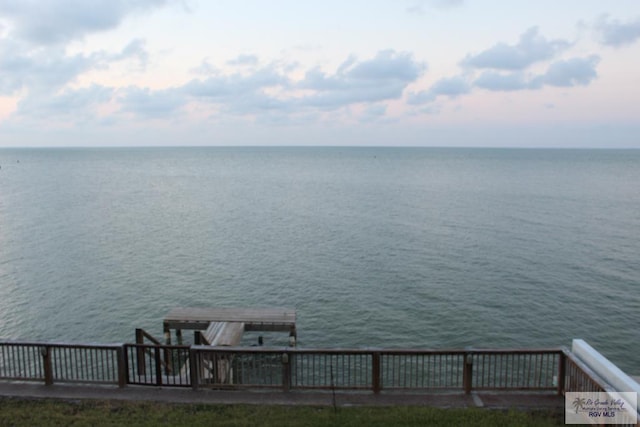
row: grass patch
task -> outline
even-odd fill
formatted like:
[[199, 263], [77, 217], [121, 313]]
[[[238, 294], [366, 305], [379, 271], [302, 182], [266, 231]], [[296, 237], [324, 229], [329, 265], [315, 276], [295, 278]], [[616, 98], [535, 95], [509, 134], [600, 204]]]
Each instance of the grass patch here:
[[420, 407], [354, 407], [333, 409], [329, 407], [273, 406], [194, 404], [170, 404], [146, 402], [31, 400], [5, 398], [0, 400], [0, 426], [117, 426], [121, 425], [142, 426], [279, 426], [419, 426], [449, 426], [453, 425], [478, 426], [547, 426], [564, 425], [564, 415], [547, 411], [528, 412], [518, 411], [501, 411], [476, 408], [460, 409], [447, 409]]

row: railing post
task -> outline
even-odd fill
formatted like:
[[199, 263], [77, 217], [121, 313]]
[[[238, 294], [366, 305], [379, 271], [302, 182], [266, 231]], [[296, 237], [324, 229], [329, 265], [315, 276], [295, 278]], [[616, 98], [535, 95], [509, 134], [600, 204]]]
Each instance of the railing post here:
[[53, 385], [53, 373], [52, 364], [51, 351], [51, 347], [47, 346], [41, 347], [41, 354], [43, 357], [43, 365], [45, 385]]
[[464, 394], [470, 394], [472, 389], [473, 362], [473, 357], [471, 353], [465, 353], [464, 355], [463, 380]]
[[161, 387], [162, 383], [162, 364], [160, 354], [161, 356], [161, 347], [157, 346], [155, 347], [154, 348], [155, 364], [156, 380], [156, 385]]
[[375, 394], [379, 394], [381, 390], [381, 377], [380, 360], [381, 356], [379, 352], [372, 352], [372, 389]]
[[200, 374], [200, 368], [198, 362], [198, 352], [192, 347], [190, 347], [189, 350], [190, 378], [192, 389], [196, 390], [199, 388]]
[[117, 364], [118, 382], [118, 386], [121, 388], [125, 387], [127, 380], [127, 373], [126, 358], [125, 354], [126, 354], [125, 346], [123, 343], [117, 350]]
[[559, 354], [557, 385], [557, 394], [560, 395], [564, 394], [565, 388], [566, 366], [566, 355], [563, 349]]
[[287, 392], [290, 391], [291, 383], [291, 366], [290, 359], [291, 355], [287, 352], [282, 353], [282, 373], [283, 391]]
[[[145, 348], [143, 347], [136, 347], [137, 372], [139, 376], [146, 376]], [[144, 334], [142, 329], [137, 328], [135, 331], [136, 344], [140, 345], [144, 345]]]

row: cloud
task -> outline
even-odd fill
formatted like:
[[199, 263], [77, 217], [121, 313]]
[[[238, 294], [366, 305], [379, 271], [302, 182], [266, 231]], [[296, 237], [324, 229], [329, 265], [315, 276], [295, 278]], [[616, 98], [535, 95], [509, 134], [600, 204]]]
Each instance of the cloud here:
[[202, 102], [221, 106], [225, 111], [240, 114], [247, 114], [268, 110], [286, 110], [289, 105], [275, 96], [265, 93], [269, 89], [283, 89], [289, 87], [290, 83], [288, 78], [272, 67], [265, 67], [248, 74], [214, 75], [204, 79], [196, 79], [192, 80], [180, 88], [183, 93]]
[[206, 58], [201, 61], [200, 65], [199, 65], [190, 69], [189, 71], [194, 74], [209, 75], [216, 74], [219, 70], [209, 62], [209, 58]]
[[463, 5], [465, 0], [432, 0], [431, 2], [435, 7], [444, 9], [456, 7]]
[[[22, 90], [28, 98], [35, 95], [51, 97], [51, 102], [59, 95], [59, 91], [65, 86], [76, 81], [79, 76], [90, 70], [108, 68], [111, 62], [136, 59], [143, 68], [149, 59], [144, 40], [134, 38], [121, 52], [111, 53], [102, 51], [89, 53], [68, 54], [65, 43], [94, 31], [109, 29], [117, 26], [129, 12], [145, 10], [165, 4], [166, 0], [65, 0], [47, 1], [25, 0], [2, 0], [0, 4], [0, 16], [5, 20], [0, 43], [0, 95], [14, 95]], [[25, 105], [35, 105], [32, 99], [28, 99]]]
[[95, 84], [85, 88], [73, 89], [68, 89], [58, 94], [47, 96], [33, 95], [25, 97], [18, 102], [16, 114], [22, 116], [41, 118], [63, 117], [75, 121], [85, 121], [95, 116], [96, 108], [101, 105], [110, 101], [115, 90], [111, 88]]
[[136, 12], [142, 12], [154, 9], [165, 5], [170, 0], [62, 0], [50, 1], [28, 0], [3, 0], [0, 4], [0, 13], [10, 20], [15, 35], [20, 39], [33, 43], [41, 45], [63, 44], [75, 39], [79, 39], [90, 33], [110, 30], [118, 27], [127, 15]]
[[373, 122], [378, 122], [384, 120], [387, 110], [387, 106], [383, 104], [375, 104], [369, 106], [365, 109], [361, 115], [359, 120], [364, 123]]
[[35, 91], [45, 91], [59, 88], [72, 81], [81, 73], [95, 67], [95, 59], [82, 54], [66, 55], [65, 51], [59, 48], [54, 48], [43, 50], [30, 50], [20, 43], [5, 40], [0, 46], [0, 94], [10, 95], [25, 88]]
[[113, 55], [110, 59], [115, 61], [120, 60], [124, 60], [134, 58], [138, 59], [139, 63], [143, 68], [148, 63], [148, 59], [149, 55], [146, 49], [146, 44], [145, 40], [141, 39], [134, 39], [126, 46], [123, 49], [119, 54]]
[[522, 72], [513, 72], [507, 73], [491, 71], [485, 71], [473, 82], [473, 86], [493, 91], [513, 91], [526, 89], [530, 89], [530, 84], [525, 78]]
[[411, 14], [424, 15], [425, 13], [425, 6], [428, 6], [439, 9], [448, 9], [460, 6], [464, 4], [464, 0], [419, 0], [417, 1], [413, 1], [411, 5], [406, 8], [406, 12]]
[[600, 59], [596, 54], [585, 58], [573, 58], [566, 60], [560, 60], [550, 64], [546, 72], [538, 75], [526, 75], [521, 71], [485, 71], [469, 83], [470, 76], [457, 76], [449, 78], [443, 78], [435, 83], [427, 90], [409, 94], [406, 102], [410, 105], [421, 105], [434, 102], [440, 96], [445, 96], [452, 99], [470, 93], [475, 87], [492, 91], [513, 91], [541, 89], [546, 86], [565, 87], [586, 86], [598, 77], [596, 69]]
[[560, 60], [552, 63], [544, 74], [526, 77], [522, 72], [500, 72], [488, 71], [484, 72], [473, 82], [473, 86], [493, 91], [508, 91], [540, 89], [545, 86], [564, 87], [585, 86], [591, 83], [597, 76], [596, 67], [601, 59], [597, 56], [593, 55], [585, 58], [573, 58], [566, 60]]
[[153, 91], [148, 88], [129, 87], [123, 90], [119, 98], [122, 112], [133, 113], [135, 116], [149, 118], [163, 118], [177, 114], [182, 107], [187, 103], [187, 99], [182, 91], [178, 89], [171, 89], [157, 90]]
[[[385, 116], [387, 106], [379, 102], [401, 98], [405, 88], [422, 74], [425, 66], [413, 60], [409, 54], [383, 50], [371, 59], [359, 60], [353, 56], [349, 57], [332, 73], [326, 73], [317, 68], [310, 69], [301, 81], [294, 82], [287, 75], [286, 68], [274, 64], [240, 73], [222, 74], [205, 61], [206, 70], [214, 73], [204, 77], [196, 78], [170, 90], [160, 91], [130, 87], [119, 97], [123, 112], [133, 113], [138, 116], [157, 117], [173, 114], [190, 102], [195, 101], [205, 108], [211, 107], [221, 113], [259, 117], [266, 114], [281, 121], [284, 113], [294, 118], [311, 112], [335, 110], [354, 104], [377, 104], [365, 107], [365, 116], [370, 118]], [[240, 58], [240, 62], [254, 63], [253, 58]]]
[[212, 100], [223, 100], [232, 97], [245, 95], [249, 93], [255, 93], [268, 87], [281, 86], [288, 84], [288, 79], [284, 76], [278, 73], [275, 69], [267, 67], [257, 70], [251, 74], [214, 75], [205, 79], [196, 79], [192, 80], [183, 87], [185, 93], [198, 98], [202, 98]]
[[78, 76], [90, 70], [108, 68], [109, 63], [131, 59], [137, 59], [143, 67], [149, 58], [144, 46], [144, 41], [139, 39], [133, 40], [120, 52], [114, 54], [102, 51], [89, 54], [79, 54], [69, 55], [62, 46], [50, 46], [45, 49], [36, 48], [22, 42], [5, 39], [0, 45], [0, 95], [11, 95], [21, 90], [42, 93], [52, 93], [64, 86], [75, 81]]
[[417, 80], [422, 74], [426, 66], [413, 60], [412, 56], [408, 53], [399, 53], [392, 50], [380, 51], [373, 59], [358, 61], [353, 55], [339, 66], [335, 73], [330, 75], [316, 68], [307, 72], [304, 79], [297, 86], [302, 89], [313, 91], [313, 94], [304, 97], [301, 101], [302, 105], [331, 109], [338, 108], [351, 104], [365, 102], [374, 102], [393, 99], [399, 99], [407, 85]]
[[255, 55], [240, 55], [234, 59], [227, 62], [228, 65], [237, 66], [254, 66], [258, 64], [258, 57]]
[[449, 78], [444, 78], [439, 80], [431, 86], [428, 90], [410, 94], [407, 102], [411, 105], [419, 105], [435, 101], [438, 96], [446, 96], [450, 98], [455, 98], [470, 92], [471, 88], [466, 78], [462, 76], [457, 76]]
[[468, 93], [470, 88], [465, 78], [461, 76], [457, 76], [455, 77], [442, 79], [437, 82], [431, 87], [430, 92], [436, 95], [444, 95], [452, 97], [456, 97], [460, 95]]
[[618, 20], [610, 20], [607, 15], [602, 15], [595, 24], [595, 29], [602, 43], [609, 46], [619, 47], [635, 43], [640, 37], [640, 17], [626, 23], [622, 23]]
[[519, 42], [515, 45], [508, 45], [503, 43], [499, 43], [492, 47], [476, 55], [468, 55], [461, 63], [462, 66], [473, 68], [482, 68], [502, 70], [522, 70], [535, 63], [551, 59], [559, 53], [569, 47], [571, 43], [561, 40], [549, 40], [539, 35], [537, 27], [533, 27], [521, 35]]
[[587, 86], [597, 77], [596, 67], [600, 61], [600, 57], [595, 55], [584, 58], [574, 58], [567, 60], [558, 61], [550, 65], [546, 73], [532, 80], [531, 85], [534, 88], [545, 85], [560, 87]]

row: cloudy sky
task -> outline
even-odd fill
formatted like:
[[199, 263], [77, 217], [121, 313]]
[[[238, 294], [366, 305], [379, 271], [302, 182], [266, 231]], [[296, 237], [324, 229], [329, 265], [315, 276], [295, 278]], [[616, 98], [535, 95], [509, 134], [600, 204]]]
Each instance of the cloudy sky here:
[[301, 145], [640, 147], [640, 0], [320, 0], [1, 0], [0, 5], [0, 146]]

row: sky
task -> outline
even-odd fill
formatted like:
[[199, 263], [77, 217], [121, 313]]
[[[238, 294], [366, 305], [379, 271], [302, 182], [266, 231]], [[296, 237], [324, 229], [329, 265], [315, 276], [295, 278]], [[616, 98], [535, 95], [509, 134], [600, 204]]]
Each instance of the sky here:
[[640, 1], [636, 0], [270, 0], [1, 0], [0, 5], [0, 147], [99, 146], [252, 146], [271, 145], [495, 147], [557, 147], [640, 148]]

